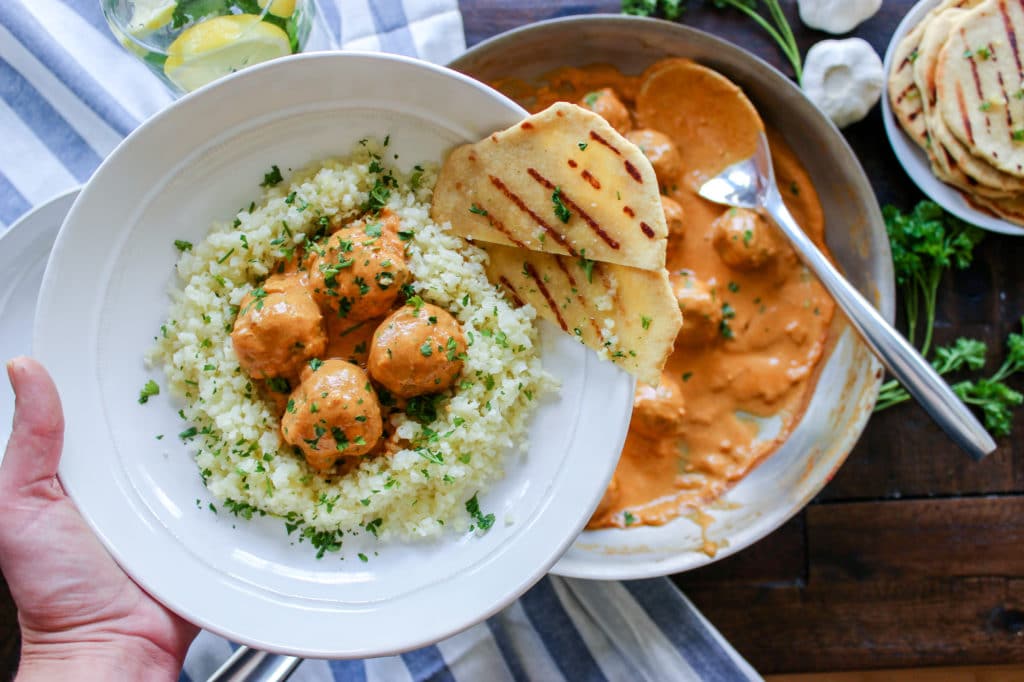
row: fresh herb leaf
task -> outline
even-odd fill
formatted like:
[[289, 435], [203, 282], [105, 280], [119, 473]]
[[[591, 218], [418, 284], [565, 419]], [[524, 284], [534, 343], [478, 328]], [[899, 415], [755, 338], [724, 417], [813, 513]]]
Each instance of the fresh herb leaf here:
[[260, 186], [267, 187], [277, 186], [283, 179], [283, 177], [278, 166], [277, 165], [273, 165], [270, 171], [264, 174], [264, 179]]
[[138, 402], [140, 404], [146, 404], [151, 396], [159, 395], [160, 390], [158, 384], [153, 380], [148, 380], [140, 391]]
[[567, 223], [571, 217], [571, 213], [563, 202], [560, 187], [556, 187], [551, 197], [553, 205], [553, 209], [556, 216], [562, 223]]
[[475, 493], [465, 504], [466, 510], [475, 521], [478, 528], [486, 533], [493, 525], [495, 521], [495, 516], [493, 513], [484, 515], [481, 511], [477, 495], [479, 493]]

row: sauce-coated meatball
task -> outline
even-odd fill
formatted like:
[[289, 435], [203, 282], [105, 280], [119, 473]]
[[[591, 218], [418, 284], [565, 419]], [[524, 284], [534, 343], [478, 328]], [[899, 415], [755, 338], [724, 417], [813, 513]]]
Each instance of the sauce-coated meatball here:
[[638, 147], [649, 160], [655, 171], [659, 185], [665, 189], [671, 188], [677, 182], [683, 171], [683, 163], [678, 149], [673, 141], [665, 135], [657, 131], [648, 129], [639, 129], [626, 134], [626, 138]]
[[723, 317], [721, 305], [705, 283], [689, 275], [679, 276], [671, 276], [674, 292], [684, 321], [677, 337], [677, 343], [681, 345], [700, 345], [714, 342], [719, 335]]
[[676, 433], [680, 430], [681, 421], [685, 414], [684, 400], [678, 381], [668, 374], [664, 374], [656, 387], [643, 383], [638, 383], [634, 399], [634, 405], [630, 427], [647, 436], [657, 438]]
[[309, 266], [309, 281], [314, 297], [326, 314], [339, 316], [354, 322], [384, 315], [393, 306], [401, 287], [409, 278], [403, 246], [397, 235], [397, 218], [385, 211], [378, 217], [369, 217], [351, 224], [330, 236], [322, 247], [310, 249], [313, 254]]
[[661, 196], [661, 202], [668, 230], [668, 236], [671, 241], [682, 241], [685, 232], [684, 219], [684, 210], [677, 201], [665, 196]]
[[587, 93], [578, 103], [582, 107], [587, 108], [604, 118], [607, 122], [621, 134], [625, 134], [632, 129], [632, 122], [629, 111], [613, 89], [609, 88], [604, 88]]
[[395, 395], [406, 398], [445, 390], [453, 384], [462, 370], [462, 355], [466, 350], [466, 341], [458, 321], [444, 310], [432, 304], [423, 303], [417, 306], [407, 305], [397, 310], [384, 320], [375, 332], [371, 343], [368, 367], [371, 376]]
[[272, 276], [242, 299], [231, 335], [233, 346], [241, 366], [252, 378], [261, 379], [273, 377], [292, 376], [298, 373], [305, 361], [320, 354], [325, 350], [327, 342], [320, 310], [297, 274]]
[[762, 267], [777, 256], [779, 246], [773, 227], [766, 224], [762, 217], [754, 211], [732, 207], [726, 211], [712, 223], [713, 244], [718, 254], [727, 265], [738, 270], [752, 270]]
[[332, 469], [339, 458], [366, 454], [375, 447], [382, 434], [382, 421], [379, 402], [365, 372], [354, 364], [338, 359], [329, 359], [305, 371], [302, 382], [293, 393], [281, 421], [282, 435], [285, 441], [299, 449], [310, 466], [318, 472], [325, 473]]

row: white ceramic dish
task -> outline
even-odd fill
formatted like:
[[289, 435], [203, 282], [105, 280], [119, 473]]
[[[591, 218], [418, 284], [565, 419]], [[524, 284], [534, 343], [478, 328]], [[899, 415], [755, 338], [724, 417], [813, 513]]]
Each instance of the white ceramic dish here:
[[[38, 206], [21, 218], [0, 235], [0, 272], [4, 275], [0, 280], [0, 362], [16, 356], [31, 353], [31, 335], [38, 292], [49, 255], [60, 226], [79, 191], [75, 188]], [[9, 436], [14, 407], [14, 395], [6, 379], [0, 381], [0, 460]]]
[[[814, 179], [825, 213], [827, 243], [845, 275], [892, 321], [895, 297], [890, 248], [878, 206], [865, 174], [840, 133], [788, 78], [741, 48], [697, 30], [670, 22], [612, 15], [593, 15], [540, 22], [478, 44], [450, 66], [488, 81], [508, 76], [530, 80], [561, 66], [609, 63], [630, 74], [637, 74], [658, 59], [670, 56], [689, 57], [717, 70], [740, 85], [754, 102], [764, 120], [781, 132]], [[703, 512], [656, 527], [585, 531], [551, 571], [564, 576], [600, 579], [630, 579], [666, 575], [696, 568], [733, 554], [769, 534], [808, 503], [822, 489], [852, 449], [871, 414], [882, 376], [882, 367], [837, 312], [816, 391], [802, 419], [779, 449]], [[702, 550], [708, 542], [718, 550], [713, 557]]]
[[280, 519], [243, 520], [211, 511], [196, 466], [175, 434], [185, 428], [167, 391], [140, 406], [138, 390], [151, 377], [164, 384], [158, 372], [146, 372], [142, 358], [170, 305], [166, 292], [175, 264], [174, 239], [200, 240], [213, 218], [225, 218], [257, 196], [262, 175], [274, 163], [288, 170], [331, 155], [346, 154], [362, 136], [388, 136], [403, 166], [439, 159], [455, 143], [481, 138], [522, 118], [518, 106], [468, 78], [415, 60], [374, 54], [305, 54], [258, 66], [187, 96], [140, 127], [105, 161], [74, 204], [54, 247], [40, 293], [33, 340], [35, 353], [53, 373], [65, 403], [68, 438], [59, 476], [80, 510], [123, 568], [152, 594], [187, 619], [228, 638], [265, 650], [311, 657], [371, 657], [411, 649], [446, 637], [501, 609], [542, 576], [578, 534], [611, 475], [624, 437], [632, 402], [633, 381], [562, 334], [542, 333], [544, 365], [563, 382], [560, 396], [542, 405], [530, 426], [531, 452], [508, 460], [505, 477], [480, 497], [482, 507], [497, 514], [497, 524], [484, 536], [449, 536], [438, 542], [379, 545], [367, 535], [346, 540], [342, 552], [316, 560], [308, 544], [291, 544]]
[[[883, 92], [881, 101], [884, 126], [893, 151], [909, 176], [922, 192], [952, 214], [975, 225], [995, 232], [1019, 236], [1024, 234], [1024, 228], [976, 209], [967, 202], [959, 191], [941, 181], [933, 174], [926, 154], [903, 130], [893, 113], [887, 92]], [[884, 72], [888, 75], [891, 71], [893, 56], [903, 37], [919, 23], [927, 13], [940, 4], [941, 0], [922, 0], [914, 5], [897, 27], [886, 51], [884, 62]]]

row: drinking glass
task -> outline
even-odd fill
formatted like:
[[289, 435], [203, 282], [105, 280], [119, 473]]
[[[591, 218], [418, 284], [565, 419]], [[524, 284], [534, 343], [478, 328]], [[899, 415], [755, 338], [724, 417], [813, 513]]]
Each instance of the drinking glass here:
[[218, 78], [259, 62], [299, 52], [306, 46], [315, 17], [315, 0], [100, 0], [102, 10], [114, 35], [125, 48], [140, 58], [160, 78], [179, 95], [196, 89]]

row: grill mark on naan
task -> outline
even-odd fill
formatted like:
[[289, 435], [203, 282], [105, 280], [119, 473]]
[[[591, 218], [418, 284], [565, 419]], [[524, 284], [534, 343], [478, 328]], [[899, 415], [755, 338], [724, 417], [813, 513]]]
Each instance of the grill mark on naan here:
[[486, 207], [480, 206], [481, 210], [485, 211], [490, 226], [503, 234], [516, 246], [522, 248], [527, 248], [525, 243], [516, 238], [514, 234], [506, 227], [502, 221], [494, 217]]
[[572, 159], [568, 159], [567, 163], [568, 163], [569, 167], [574, 169], [578, 167], [578, 163], [574, 160]]
[[642, 185], [642, 178], [639, 171], [630, 161], [626, 160], [624, 163], [625, 169], [634, 180]]
[[955, 93], [957, 100], [959, 110], [964, 124], [967, 137], [970, 144], [974, 145], [974, 139], [973, 132], [968, 111], [967, 112], [963, 91], [959, 81], [955, 87]]
[[618, 148], [613, 145], [601, 135], [594, 131], [590, 131], [589, 135], [592, 139], [601, 144], [605, 146], [611, 150], [617, 155], [621, 156], [621, 153]]
[[528, 262], [524, 262], [524, 269], [527, 273], [534, 281], [549, 307], [554, 314], [561, 328], [564, 332], [568, 332], [568, 327], [557, 304], [553, 299], [550, 292], [533, 266]]
[[640, 226], [643, 233], [649, 238], [654, 238], [655, 234], [654, 230], [645, 222], [641, 222]]
[[[562, 201], [568, 207], [577, 213], [596, 234], [611, 248], [617, 250], [620, 248], [620, 243], [609, 235], [596, 221], [563, 191], [559, 190], [559, 196]], [[527, 173], [536, 181], [549, 190], [555, 190], [558, 188], [534, 168], [528, 168]]]
[[968, 47], [968, 56], [966, 57], [970, 63], [970, 67], [977, 94], [980, 101], [984, 101], [985, 99], [980, 78], [978, 72], [974, 53], [970, 50], [970, 46], [967, 41], [966, 36], [963, 29], [961, 27], [960, 33], [965, 45]]
[[1016, 33], [1013, 27], [1013, 23], [1009, 15], [1005, 0], [1000, 0], [999, 4], [999, 8], [1002, 18], [1006, 36], [1010, 46], [1010, 48], [1015, 60], [1017, 71], [1020, 75], [1024, 69], [1018, 49], [1017, 38]]
[[635, 212], [632, 208], [628, 206], [624, 206], [623, 208], [623, 212], [630, 217], [635, 217]]
[[591, 174], [589, 170], [585, 169], [581, 172], [581, 177], [585, 180], [596, 190], [601, 190], [601, 183], [596, 177]]
[[896, 99], [896, 103], [901, 103], [911, 92], [917, 90], [916, 84], [912, 83], [904, 88], [898, 95]]
[[1009, 99], [1009, 95], [1006, 89], [1004, 79], [1001, 71], [997, 73], [997, 78], [1000, 90], [1003, 96], [1005, 115], [1007, 130], [1011, 142], [1013, 141], [1012, 137], [1013, 123], [1011, 108]]
[[488, 176], [491, 183], [522, 211], [528, 215], [550, 235], [557, 242], [570, 253], [570, 255], [577, 256], [576, 252], [563, 235], [557, 231], [532, 210], [523, 200], [523, 199], [510, 190], [506, 184], [498, 177], [491, 175]]
[[[592, 308], [580, 292], [576, 280], [569, 271], [565, 264], [564, 259], [560, 258], [555, 259], [556, 264], [569, 282], [570, 290], [575, 296], [581, 307], [585, 310]], [[596, 272], [600, 275], [605, 283], [607, 289], [611, 288], [610, 283], [602, 268], [595, 262], [591, 271], [592, 276]], [[600, 338], [600, 327], [592, 315], [588, 318], [596, 335]]]
[[507, 278], [503, 274], [499, 278], [499, 282], [503, 285], [512, 298], [514, 303], [517, 307], [521, 307], [525, 305], [524, 301], [520, 296], [515, 288]]

